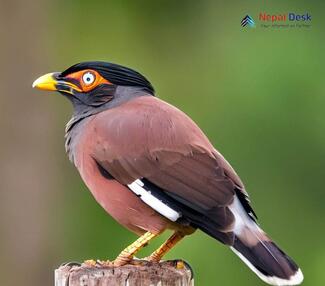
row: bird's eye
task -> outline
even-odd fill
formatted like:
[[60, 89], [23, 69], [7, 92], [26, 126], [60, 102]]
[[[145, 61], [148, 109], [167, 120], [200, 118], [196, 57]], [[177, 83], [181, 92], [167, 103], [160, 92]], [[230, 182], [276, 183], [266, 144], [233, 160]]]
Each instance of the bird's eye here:
[[95, 76], [94, 74], [90, 72], [86, 72], [82, 77], [82, 79], [85, 85], [91, 85], [95, 80]]

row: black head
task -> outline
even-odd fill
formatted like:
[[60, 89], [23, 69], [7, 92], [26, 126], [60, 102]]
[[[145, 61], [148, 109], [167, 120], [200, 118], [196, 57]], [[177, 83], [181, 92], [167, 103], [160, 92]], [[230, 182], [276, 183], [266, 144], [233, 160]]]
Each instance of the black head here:
[[[111, 63], [96, 61], [91, 62], [84, 62], [73, 65], [61, 73], [55, 73], [47, 74], [39, 78], [33, 83], [33, 87], [37, 87], [41, 89], [58, 91], [68, 97], [73, 102], [74, 106], [94, 107], [95, 108], [114, 100], [117, 95], [118, 87], [128, 87], [144, 93], [142, 94], [154, 95], [154, 89], [148, 80], [142, 75], [136, 71], [126, 67]], [[124, 100], [120, 98], [117, 100]], [[123, 95], [119, 95], [121, 98]]]
[[154, 95], [154, 89], [149, 81], [142, 75], [138, 72], [134, 70], [117, 64], [105, 62], [97, 61], [91, 62], [84, 62], [76, 64], [61, 73], [60, 75], [64, 77], [76, 72], [89, 69], [97, 71], [101, 76], [110, 82], [115, 85], [128, 86], [141, 87], [145, 91], [153, 95]]

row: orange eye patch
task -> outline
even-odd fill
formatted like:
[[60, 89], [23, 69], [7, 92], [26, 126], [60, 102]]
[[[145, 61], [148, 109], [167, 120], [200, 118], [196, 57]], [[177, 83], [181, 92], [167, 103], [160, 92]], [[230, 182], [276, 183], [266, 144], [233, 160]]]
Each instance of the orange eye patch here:
[[110, 82], [101, 76], [97, 71], [89, 69], [90, 70], [84, 70], [73, 73], [65, 77], [67, 78], [76, 80], [80, 85], [81, 89], [83, 92], [87, 92], [93, 89], [99, 85], [104, 83], [108, 84], [112, 84]]

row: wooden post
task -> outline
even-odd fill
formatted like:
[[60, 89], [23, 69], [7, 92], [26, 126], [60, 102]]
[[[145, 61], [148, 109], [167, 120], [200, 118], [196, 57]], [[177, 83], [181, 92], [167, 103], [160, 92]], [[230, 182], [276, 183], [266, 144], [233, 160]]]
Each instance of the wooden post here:
[[84, 264], [80, 265], [79, 263], [68, 263], [61, 266], [55, 270], [55, 286], [194, 286], [193, 273], [191, 268], [186, 262], [179, 260], [164, 261], [159, 263], [153, 263], [141, 260], [139, 260], [127, 265], [119, 267], [107, 266], [89, 266]]

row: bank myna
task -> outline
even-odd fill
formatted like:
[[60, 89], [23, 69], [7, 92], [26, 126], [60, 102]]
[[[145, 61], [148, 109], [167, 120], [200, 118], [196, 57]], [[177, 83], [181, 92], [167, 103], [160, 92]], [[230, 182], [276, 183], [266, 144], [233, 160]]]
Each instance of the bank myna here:
[[72, 66], [63, 72], [50, 73], [40, 77], [33, 83], [33, 87], [45, 90], [58, 91], [72, 102], [74, 110], [73, 115], [66, 127], [66, 150], [70, 159], [78, 170], [83, 180], [99, 204], [115, 219], [122, 225], [140, 236], [136, 241], [122, 251], [114, 261], [114, 265], [121, 265], [129, 263], [137, 252], [151, 240], [167, 229], [173, 230], [174, 234], [146, 259], [157, 262], [179, 241], [185, 236], [199, 229], [229, 247], [264, 281], [273, 285], [296, 285], [302, 283], [303, 275], [299, 268], [267, 235], [259, 226], [242, 181], [224, 157], [216, 150], [202, 131], [187, 115], [173, 106], [157, 98], [150, 82], [141, 74], [129, 68], [107, 62], [84, 62]]

